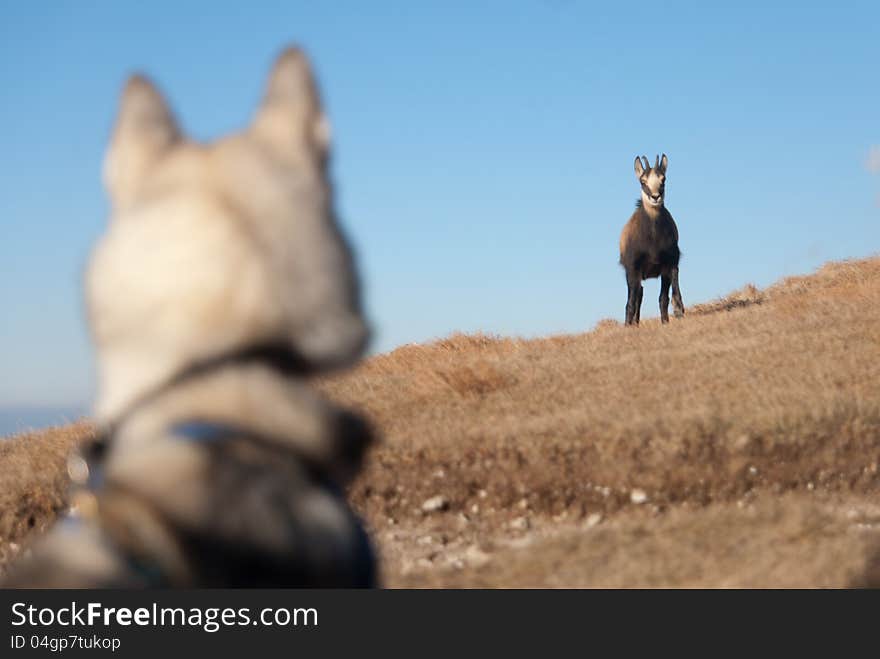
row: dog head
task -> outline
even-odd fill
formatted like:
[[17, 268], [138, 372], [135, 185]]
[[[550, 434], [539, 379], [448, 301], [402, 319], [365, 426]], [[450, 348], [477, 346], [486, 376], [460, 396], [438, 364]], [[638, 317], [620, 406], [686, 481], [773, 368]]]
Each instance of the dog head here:
[[87, 306], [99, 364], [98, 418], [111, 420], [140, 397], [198, 364], [259, 348], [286, 355], [305, 372], [317, 372], [350, 364], [363, 353], [368, 337], [352, 255], [337, 222], [328, 172], [330, 130], [307, 58], [293, 47], [280, 55], [269, 76], [265, 94], [248, 129], [208, 145], [187, 140], [158, 89], [143, 76], [133, 76], [125, 86], [103, 171], [112, 210], [108, 231], [94, 251], [86, 275]]

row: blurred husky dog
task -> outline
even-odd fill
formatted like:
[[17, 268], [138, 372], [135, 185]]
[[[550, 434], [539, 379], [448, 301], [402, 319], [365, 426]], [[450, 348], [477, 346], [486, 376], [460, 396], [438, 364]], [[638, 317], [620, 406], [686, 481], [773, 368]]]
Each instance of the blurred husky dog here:
[[264, 98], [247, 130], [206, 146], [185, 139], [160, 92], [142, 76], [127, 82], [105, 163], [104, 178], [113, 209], [109, 229], [92, 254], [86, 276], [87, 307], [99, 365], [99, 393], [95, 411], [102, 437], [87, 455], [72, 458], [68, 470], [83, 486], [73, 499], [77, 513], [66, 518], [35, 545], [32, 557], [16, 567], [7, 585], [52, 587], [231, 586], [370, 586], [375, 584], [374, 557], [366, 535], [340, 492], [357, 470], [371, 434], [362, 419], [322, 399], [306, 386], [304, 376], [351, 364], [360, 357], [368, 337], [351, 253], [337, 225], [328, 173], [329, 130], [307, 59], [294, 47], [281, 54], [270, 75]]

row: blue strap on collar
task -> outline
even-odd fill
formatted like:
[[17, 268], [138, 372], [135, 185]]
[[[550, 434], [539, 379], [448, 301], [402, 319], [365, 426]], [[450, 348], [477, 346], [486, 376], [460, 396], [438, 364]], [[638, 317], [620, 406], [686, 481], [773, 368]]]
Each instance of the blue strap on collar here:
[[176, 424], [171, 427], [171, 434], [185, 440], [201, 443], [210, 443], [227, 439], [242, 434], [241, 429], [222, 423], [206, 421], [185, 421]]

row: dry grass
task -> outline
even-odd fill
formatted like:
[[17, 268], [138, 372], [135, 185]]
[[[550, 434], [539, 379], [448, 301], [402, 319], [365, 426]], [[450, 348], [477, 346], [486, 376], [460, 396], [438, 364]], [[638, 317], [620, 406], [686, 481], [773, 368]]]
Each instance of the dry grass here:
[[[751, 503], [792, 491], [810, 500], [832, 496], [857, 503], [880, 492], [880, 258], [827, 265], [811, 276], [786, 279], [762, 292], [751, 286], [716, 302], [692, 308], [684, 320], [664, 326], [653, 320], [635, 330], [607, 320], [586, 334], [527, 341], [479, 336], [457, 336], [424, 346], [408, 346], [364, 363], [359, 369], [322, 385], [329, 395], [367, 411], [386, 437], [352, 494], [374, 528], [386, 557], [386, 570], [390, 584], [470, 584], [467, 566], [443, 576], [445, 567], [459, 565], [461, 550], [477, 548], [481, 553], [523, 533], [517, 529], [573, 524], [595, 514], [607, 520], [631, 511], [633, 490], [642, 490], [651, 511], [661, 515], [685, 506], [710, 507]], [[637, 585], [694, 583], [670, 573], [646, 579], [645, 566], [632, 565], [628, 573], [571, 582]], [[485, 585], [519, 585], [531, 582], [521, 574], [500, 570]], [[439, 494], [449, 503], [447, 511], [426, 515], [419, 509], [423, 501]], [[523, 550], [521, 559], [543, 573], [535, 552]], [[767, 574], [767, 584], [785, 581]], [[816, 573], [814, 584], [827, 582]], [[750, 583], [761, 586], [759, 574]]]
[[65, 507], [69, 482], [66, 471], [66, 459], [72, 448], [92, 438], [94, 429], [88, 422], [82, 421], [67, 426], [26, 433], [0, 440], [0, 567], [18, 553], [22, 543], [29, 535], [43, 531]]
[[[380, 425], [386, 439], [356, 493], [391, 516], [437, 486], [429, 476], [436, 468], [446, 470], [447, 496], [460, 507], [473, 502], [477, 490], [487, 490], [499, 508], [506, 508], [526, 496], [532, 509], [555, 514], [576, 504], [588, 509], [624, 506], [633, 487], [644, 488], [655, 502], [730, 500], [767, 482], [779, 490], [813, 484], [826, 489], [864, 489], [877, 485], [876, 461], [880, 447], [880, 305], [880, 265], [874, 260], [846, 267], [862, 275], [827, 286], [801, 278], [773, 287], [764, 304], [743, 307], [734, 313], [696, 314], [664, 328], [654, 321], [636, 329], [608, 325], [587, 334], [530, 341], [459, 336], [424, 346], [408, 346], [367, 362], [356, 371], [323, 385], [329, 395], [363, 409]], [[402, 486], [417, 489], [410, 497], [382, 490]], [[844, 266], [820, 270], [821, 281]], [[401, 474], [398, 462], [414, 468]], [[610, 486], [610, 497], [598, 491]]]
[[[748, 505], [722, 504], [694, 507], [677, 506], [660, 515], [642, 507], [622, 512], [597, 525], [555, 522], [521, 533], [507, 531], [508, 538], [494, 541], [489, 553], [482, 557], [472, 548], [459, 553], [461, 567], [430, 565], [396, 575], [397, 585], [423, 587], [493, 587], [500, 584], [524, 587], [726, 587], [775, 587], [779, 588], [880, 586], [880, 553], [877, 542], [880, 525], [880, 505], [831, 501], [821, 495], [808, 498], [791, 493], [778, 497], [766, 497]], [[475, 554], [478, 558], [476, 564], [467, 566]]]
[[[411, 345], [371, 359], [353, 371], [318, 383], [329, 396], [368, 413], [385, 439], [350, 492], [376, 538], [388, 584], [412, 586], [611, 586], [866, 585], [880, 583], [880, 514], [873, 508], [880, 486], [880, 258], [828, 264], [813, 275], [786, 279], [762, 291], [750, 285], [718, 301], [689, 308], [687, 317], [664, 326], [652, 320], [635, 329], [605, 320], [589, 333], [532, 340], [460, 335], [425, 345]], [[9, 474], [9, 459], [48, 466], [41, 472], [31, 468], [0, 494], [0, 520], [20, 520], [29, 508], [45, 512], [35, 515], [39, 527], [57, 510], [65, 479], [55, 471], [67, 442], [36, 436], [0, 443], [0, 473]], [[22, 536], [21, 522], [2, 522], [0, 542]], [[438, 495], [445, 501], [439, 512], [423, 512], [422, 502]], [[40, 447], [27, 459], [27, 445]]]

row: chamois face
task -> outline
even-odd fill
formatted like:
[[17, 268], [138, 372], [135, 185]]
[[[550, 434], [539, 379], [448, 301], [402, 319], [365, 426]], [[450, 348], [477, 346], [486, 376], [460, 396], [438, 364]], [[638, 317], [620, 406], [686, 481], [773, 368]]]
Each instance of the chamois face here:
[[659, 155], [655, 161], [655, 166], [651, 168], [645, 156], [635, 158], [635, 172], [641, 186], [641, 197], [643, 207], [649, 209], [658, 209], [664, 205], [666, 173], [668, 161], [664, 153], [661, 159]]

